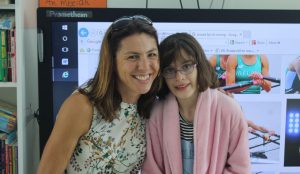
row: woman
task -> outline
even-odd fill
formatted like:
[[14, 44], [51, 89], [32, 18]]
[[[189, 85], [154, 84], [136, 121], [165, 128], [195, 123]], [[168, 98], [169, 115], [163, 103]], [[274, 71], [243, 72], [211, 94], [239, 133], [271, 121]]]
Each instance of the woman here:
[[271, 90], [271, 82], [264, 80], [263, 79], [264, 76], [269, 76], [269, 65], [267, 57], [264, 55], [230, 55], [227, 61], [226, 72], [226, 85], [228, 86], [236, 83], [241, 84], [249, 83], [252, 84], [244, 88], [239, 88], [235, 90], [230, 91], [236, 93], [249, 94], [260, 94], [262, 89], [268, 92]]
[[215, 70], [216, 73], [219, 80], [219, 83], [221, 87], [226, 85], [226, 66], [227, 60], [229, 56], [230, 55], [214, 55], [209, 58], [209, 61], [211, 65]]
[[66, 168], [66, 173], [136, 173], [140, 170], [144, 157], [146, 148], [145, 127], [145, 118], [149, 117], [150, 110], [153, 102], [156, 99], [155, 94], [157, 84], [156, 79], [159, 69], [158, 44], [157, 32], [153, 26], [151, 20], [144, 16], [138, 15], [134, 16], [125, 16], [118, 19], [109, 27], [105, 35], [102, 43], [98, 68], [92, 80], [71, 95], [63, 104], [60, 110], [53, 130], [44, 150], [38, 171], [39, 174], [48, 174], [63, 173]]
[[160, 100], [155, 106], [151, 113], [151, 117], [147, 124], [147, 153], [142, 172], [148, 174], [186, 174], [190, 173], [201, 174], [241, 173], [245, 174], [250, 173], [250, 161], [248, 145], [247, 125], [240, 107], [232, 98], [215, 89], [218, 85], [218, 80], [214, 71], [207, 60], [203, 50], [195, 38], [188, 34], [184, 33], [177, 33], [166, 38], [160, 45], [160, 65], [164, 82], [161, 90], [159, 93]]

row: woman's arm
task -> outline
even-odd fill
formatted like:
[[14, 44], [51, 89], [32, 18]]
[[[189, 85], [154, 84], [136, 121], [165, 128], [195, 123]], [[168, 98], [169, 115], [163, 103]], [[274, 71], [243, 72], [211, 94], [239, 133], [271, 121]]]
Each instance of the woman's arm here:
[[[264, 90], [267, 92], [269, 92], [271, 89], [271, 82], [267, 81], [268, 80], [263, 80], [260, 76], [250, 75], [252, 79], [253, 78], [254, 79], [256, 84], [259, 84], [262, 88]], [[265, 76], [269, 76], [269, 64], [268, 59], [265, 55], [261, 55], [262, 71], [262, 77]]]
[[210, 63], [213, 68], [217, 67], [216, 66], [216, 55], [214, 55], [210, 57], [209, 60]]
[[235, 76], [236, 72], [237, 60], [237, 56], [235, 55], [230, 55], [228, 58], [226, 66], [226, 86], [232, 85], [235, 84]]
[[[237, 59], [237, 55], [230, 55], [228, 58], [226, 66], [226, 86], [230, 86], [235, 84], [236, 82], [236, 75]], [[241, 92], [242, 91], [250, 87], [248, 85], [247, 87], [237, 88], [232, 90], [228, 90], [228, 92], [233, 93]]]
[[86, 96], [79, 93], [75, 93], [68, 98], [63, 104], [58, 114], [54, 127], [43, 152], [41, 160], [38, 169], [38, 174], [62, 174], [68, 164], [74, 150], [80, 137], [89, 130], [90, 125], [92, 118], [92, 114], [93, 110], [91, 105]]
[[252, 132], [259, 131], [265, 133], [270, 132], [272, 131], [270, 131], [266, 128], [262, 126], [258, 125], [257, 125], [253, 122], [251, 120], [247, 120], [247, 124], [249, 128], [251, 128], [250, 132]]

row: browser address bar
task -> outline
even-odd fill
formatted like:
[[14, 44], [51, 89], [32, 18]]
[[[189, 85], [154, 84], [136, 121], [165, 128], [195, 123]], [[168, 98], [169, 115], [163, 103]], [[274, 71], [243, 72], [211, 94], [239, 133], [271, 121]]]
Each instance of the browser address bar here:
[[[216, 39], [215, 41], [217, 41], [217, 39], [224, 39], [230, 40], [235, 39], [247, 39], [251, 38], [251, 33], [250, 31], [232, 30], [193, 30], [179, 31], [167, 30], [165, 31], [159, 31], [158, 33], [160, 40], [162, 40], [166, 37], [177, 32], [185, 32], [190, 34], [199, 40], [206, 39]], [[225, 42], [220, 42], [223, 43]]]
[[201, 45], [206, 47], [207, 46], [224, 46], [229, 45], [229, 40], [227, 39], [209, 39], [197, 38], [196, 36], [196, 38]]

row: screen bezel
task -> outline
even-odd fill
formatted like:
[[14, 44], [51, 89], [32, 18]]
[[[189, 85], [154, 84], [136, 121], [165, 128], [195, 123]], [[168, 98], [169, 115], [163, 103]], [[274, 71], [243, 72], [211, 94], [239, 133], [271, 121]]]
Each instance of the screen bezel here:
[[[300, 23], [300, 10], [238, 10], [200, 9], [141, 9], [133, 8], [135, 9], [116, 8], [94, 9], [89, 8], [87, 9], [77, 9], [55, 8], [38, 8], [37, 13], [37, 22], [38, 30], [43, 31], [43, 61], [40, 60], [38, 64], [39, 103], [40, 145], [42, 151], [49, 137], [54, 124], [53, 117], [53, 111], [52, 72], [52, 64], [51, 59], [52, 41], [51, 43], [52, 33], [51, 28], [52, 22], [72, 22], [87, 21], [91, 22], [94, 21], [111, 22], [119, 17], [126, 15], [132, 15], [141, 14], [149, 17], [154, 22], [177, 22], [206, 23]], [[46, 12], [50, 10], [55, 11], [85, 11], [89, 12], [93, 15], [88, 18], [54, 17], [47, 17]]]

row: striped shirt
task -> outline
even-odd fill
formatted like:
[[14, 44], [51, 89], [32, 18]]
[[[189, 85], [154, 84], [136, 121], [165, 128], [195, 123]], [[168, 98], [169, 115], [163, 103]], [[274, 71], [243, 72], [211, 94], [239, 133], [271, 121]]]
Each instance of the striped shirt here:
[[179, 117], [180, 121], [179, 119], [180, 123], [180, 129], [181, 139], [186, 140], [192, 143], [193, 143], [193, 124], [185, 120], [181, 114], [179, 112], [180, 119]]

